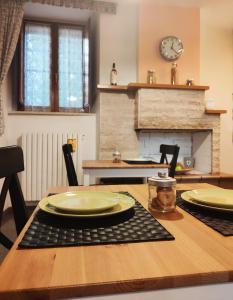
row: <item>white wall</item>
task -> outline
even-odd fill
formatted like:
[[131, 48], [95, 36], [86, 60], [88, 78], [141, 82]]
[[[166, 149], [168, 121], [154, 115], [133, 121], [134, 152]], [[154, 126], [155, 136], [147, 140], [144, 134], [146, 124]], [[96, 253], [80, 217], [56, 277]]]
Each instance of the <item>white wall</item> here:
[[[12, 74], [10, 70], [4, 83], [3, 89], [4, 109], [4, 116], [5, 130], [4, 135], [0, 137], [0, 146], [3, 146], [17, 144], [19, 138], [23, 133], [30, 132], [53, 132], [51, 131], [60, 132], [58, 131], [64, 132], [69, 131], [78, 133], [79, 138], [78, 142], [82, 143], [82, 159], [96, 159], [96, 118], [94, 114], [85, 114], [69, 116], [59, 115], [61, 116], [53, 115], [9, 115], [7, 114], [13, 110], [12, 99]], [[88, 19], [90, 15], [90, 12], [77, 10], [77, 9], [55, 7], [52, 6], [29, 3], [25, 5], [25, 15], [28, 16], [45, 18], [50, 19], [58, 19], [64, 21], [69, 21], [74, 22], [80, 19], [84, 21]]]
[[138, 6], [134, 1], [130, 2], [122, 1], [117, 5], [117, 14], [115, 15], [101, 14], [99, 21], [99, 36], [100, 40], [99, 42], [100, 46], [99, 53], [99, 83], [104, 84], [109, 84], [110, 80], [110, 72], [112, 67], [112, 63], [115, 62], [118, 73], [118, 84], [126, 84], [137, 81], [137, 40], [138, 36], [137, 32], [138, 24], [137, 26], [138, 18]]
[[36, 115], [9, 115], [8, 118], [6, 135], [7, 135], [8, 144], [15, 144], [19, 138], [23, 133], [32, 132], [77, 132], [79, 136], [80, 142], [82, 142], [82, 155], [83, 159], [95, 159], [95, 154], [96, 150], [95, 143], [95, 115], [91, 114], [92, 115], [76, 116], [58, 116], [44, 115], [40, 116]]
[[210, 86], [210, 90], [206, 92], [206, 99], [207, 101], [211, 100], [211, 104], [216, 106], [218, 108], [224, 108], [228, 111], [226, 115], [222, 115], [221, 120], [221, 154], [220, 158], [221, 164], [221, 171], [233, 173], [233, 158], [232, 151], [233, 153], [232, 134], [232, 103], [233, 81], [233, 26], [224, 23], [225, 14], [221, 14], [219, 11], [219, 6], [201, 8], [201, 41], [200, 43], [201, 47], [200, 52], [200, 81], [203, 85], [205, 84]]

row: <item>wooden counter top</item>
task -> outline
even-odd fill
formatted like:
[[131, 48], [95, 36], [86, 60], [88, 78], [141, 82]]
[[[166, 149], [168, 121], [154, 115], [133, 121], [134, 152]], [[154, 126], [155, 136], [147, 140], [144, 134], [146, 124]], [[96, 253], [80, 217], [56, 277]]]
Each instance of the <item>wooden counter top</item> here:
[[[225, 237], [202, 223], [178, 207], [176, 212], [160, 216], [154, 215], [163, 226], [175, 237], [175, 241], [167, 241], [121, 244], [90, 246], [51, 248], [45, 249], [17, 250], [17, 246], [23, 235], [25, 228], [0, 267], [0, 299], [6, 300], [21, 299], [56, 299], [82, 296], [153, 290], [164, 288], [171, 288], [229, 282], [233, 282], [233, 237]], [[148, 192], [147, 185], [117, 185], [115, 186], [96, 186], [88, 187], [89, 190], [122, 191], [128, 191], [147, 208]], [[187, 185], [178, 185], [178, 189], [209, 188], [213, 186], [206, 184], [191, 184]], [[50, 192], [62, 192], [74, 190], [85, 190], [85, 187], [65, 187], [50, 189]]]
[[148, 168], [167, 168], [170, 166], [166, 164], [127, 164], [126, 162], [122, 161], [118, 163], [114, 163], [110, 160], [84, 160], [82, 166], [83, 169], [129, 169]]

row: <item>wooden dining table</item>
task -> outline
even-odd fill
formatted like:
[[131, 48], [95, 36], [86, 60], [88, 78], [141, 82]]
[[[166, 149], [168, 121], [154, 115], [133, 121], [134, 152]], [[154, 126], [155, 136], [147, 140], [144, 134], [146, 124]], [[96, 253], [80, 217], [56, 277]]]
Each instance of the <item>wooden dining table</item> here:
[[[155, 299], [171, 299], [188, 300], [200, 299], [211, 300], [215, 299], [228, 300], [232, 299], [233, 291], [233, 236], [224, 236], [206, 225], [178, 206], [174, 212], [165, 214], [153, 213], [154, 217], [174, 236], [176, 240], [88, 246], [79, 246], [33, 249], [18, 249], [18, 245], [32, 220], [32, 216], [19, 236], [0, 267], [0, 300], [25, 299], [74, 299], [84, 296], [88, 299], [144, 299], [148, 300]], [[103, 185], [87, 187], [55, 187], [49, 189], [48, 193], [59, 193], [69, 191], [85, 190], [108, 191], [116, 192], [127, 191], [147, 209], [148, 203], [148, 187], [145, 183], [141, 185]], [[214, 188], [210, 184], [178, 184], [176, 189], [185, 190], [200, 188]]]
[[140, 164], [136, 163], [134, 164], [123, 161], [116, 163], [110, 160], [84, 160], [82, 164], [83, 172], [83, 185], [88, 186], [91, 184], [96, 184], [98, 178], [115, 178], [119, 177], [124, 178], [130, 177], [139, 178], [144, 178], [144, 182], [146, 183], [148, 177], [155, 176], [159, 173], [158, 172], [168, 173], [169, 165], [165, 164], [155, 163]]

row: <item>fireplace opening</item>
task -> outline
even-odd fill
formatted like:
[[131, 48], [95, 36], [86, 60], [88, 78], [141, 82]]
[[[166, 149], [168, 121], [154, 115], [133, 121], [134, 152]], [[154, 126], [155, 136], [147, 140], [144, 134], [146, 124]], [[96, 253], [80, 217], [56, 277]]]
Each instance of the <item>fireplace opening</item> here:
[[161, 156], [159, 149], [161, 144], [168, 144], [172, 145], [177, 144], [180, 148], [178, 162], [184, 164], [184, 160], [189, 157], [194, 158], [194, 163], [193, 170], [188, 172], [188, 174], [195, 174], [212, 173], [212, 130], [197, 130], [193, 131], [187, 130], [172, 130], [172, 132], [168, 130], [141, 130], [138, 135], [139, 141], [139, 153], [140, 157], [150, 158], [154, 160], [159, 161]]

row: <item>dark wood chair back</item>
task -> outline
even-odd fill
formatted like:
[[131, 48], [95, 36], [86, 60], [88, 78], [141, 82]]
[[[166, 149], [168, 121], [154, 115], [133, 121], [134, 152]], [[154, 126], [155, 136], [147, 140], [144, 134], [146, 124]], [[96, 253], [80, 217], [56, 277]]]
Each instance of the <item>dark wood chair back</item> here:
[[[6, 199], [7, 194], [9, 190], [15, 224], [17, 235], [19, 234], [26, 223], [28, 218], [24, 199], [17, 173], [24, 171], [24, 167], [23, 152], [21, 148], [17, 146], [11, 146], [7, 147], [0, 147], [0, 179], [4, 178], [4, 180], [0, 196], [0, 227], [1, 224], [4, 206]], [[10, 249], [13, 244], [11, 240], [9, 239], [0, 231], [0, 241], [6, 248]]]
[[[169, 145], [161, 144], [160, 146], [160, 150], [161, 156], [160, 163], [166, 163], [170, 165], [169, 174], [170, 177], [174, 177], [175, 175], [175, 170], [177, 162], [179, 152], [180, 148], [178, 145]], [[172, 155], [172, 158], [170, 162], [168, 162], [167, 155]]]
[[73, 162], [72, 155], [71, 156], [72, 150], [72, 145], [70, 144], [64, 144], [62, 147], [63, 151], [66, 168], [69, 185], [70, 186], [78, 186], [78, 182], [76, 173]]

